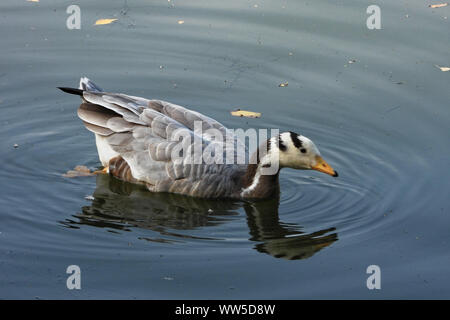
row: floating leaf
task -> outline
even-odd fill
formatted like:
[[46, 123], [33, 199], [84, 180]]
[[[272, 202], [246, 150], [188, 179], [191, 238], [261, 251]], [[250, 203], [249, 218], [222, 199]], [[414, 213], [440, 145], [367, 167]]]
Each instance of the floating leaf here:
[[440, 3], [442, 4], [437, 4], [429, 5], [430, 8], [439, 8], [444, 7], [448, 5], [448, 3]]
[[119, 19], [113, 18], [115, 19], [100, 19], [95, 22], [95, 25], [103, 25], [110, 24], [115, 21]]
[[179, 19], [178, 24], [180, 24], [180, 25], [185, 23], [185, 21], [184, 20], [180, 20]]
[[445, 72], [450, 71], [450, 67], [441, 67], [437, 65], [434, 65], [442, 71]]
[[231, 112], [231, 115], [239, 117], [246, 117], [253, 118], [257, 118], [261, 117], [261, 113], [256, 112], [248, 111], [238, 109], [236, 110]]
[[39, 0], [26, 0], [29, 2], [39, 2]]
[[281, 83], [277, 86], [280, 87], [287, 87], [288, 86], [288, 82], [287, 81], [282, 83]]

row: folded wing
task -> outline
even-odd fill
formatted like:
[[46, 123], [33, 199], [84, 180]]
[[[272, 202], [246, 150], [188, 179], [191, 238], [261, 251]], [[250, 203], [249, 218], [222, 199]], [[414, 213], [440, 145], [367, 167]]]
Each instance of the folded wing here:
[[[109, 148], [126, 160], [135, 179], [143, 182], [156, 191], [165, 191], [194, 194], [201, 192], [217, 193], [217, 190], [198, 190], [208, 184], [222, 185], [228, 184], [232, 171], [240, 169], [238, 165], [224, 163], [231, 156], [235, 163], [243, 163], [242, 154], [237, 150], [245, 150], [245, 146], [240, 142], [232, 132], [215, 120], [196, 112], [177, 105], [162, 101], [145, 99], [122, 94], [100, 92], [98, 87], [89, 81], [80, 84], [81, 90], [92, 89], [92, 91], [83, 91], [83, 101], [78, 110], [78, 115], [83, 122], [87, 129], [95, 133], [99, 144], [99, 140]], [[222, 163], [214, 163], [214, 159], [221, 159]], [[200, 160], [198, 152], [200, 146], [202, 153]]]

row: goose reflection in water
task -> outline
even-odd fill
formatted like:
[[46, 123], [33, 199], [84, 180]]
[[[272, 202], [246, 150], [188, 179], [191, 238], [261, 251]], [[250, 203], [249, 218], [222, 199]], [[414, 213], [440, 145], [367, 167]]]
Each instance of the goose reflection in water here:
[[165, 243], [172, 243], [188, 239], [221, 240], [213, 237], [202, 237], [186, 234], [186, 230], [215, 226], [229, 222], [231, 217], [239, 215], [238, 210], [243, 207], [246, 213], [250, 236], [249, 240], [257, 243], [254, 247], [258, 252], [265, 253], [277, 258], [292, 260], [309, 258], [338, 239], [335, 228], [330, 228], [307, 234], [301, 231], [302, 226], [292, 223], [285, 223], [280, 221], [278, 213], [279, 202], [278, 198], [255, 202], [246, 202], [231, 200], [209, 200], [165, 193], [152, 193], [140, 186], [121, 181], [107, 175], [98, 175], [91, 205], [82, 207], [82, 213], [73, 216], [79, 221], [71, 219], [61, 222], [64, 226], [71, 228], [79, 228], [79, 224], [105, 228], [110, 232], [129, 231], [133, 228], [142, 228], [157, 232], [160, 236], [156, 238], [144, 237], [138, 238], [146, 241]]

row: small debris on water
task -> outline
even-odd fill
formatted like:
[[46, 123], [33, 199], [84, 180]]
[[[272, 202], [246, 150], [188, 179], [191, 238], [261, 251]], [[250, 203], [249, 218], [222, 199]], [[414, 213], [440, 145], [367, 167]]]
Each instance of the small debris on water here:
[[91, 195], [87, 195], [89, 196], [85, 196], [85, 200], [92, 201], [96, 199]]
[[20, 146], [18, 144], [14, 144], [13, 146], [14, 148], [18, 148]]
[[441, 4], [437, 4], [429, 5], [430, 8], [439, 8], [444, 7], [448, 5], [448, 3], [439, 3]]
[[450, 71], [450, 67], [442, 67], [438, 65], [436, 65], [434, 66], [438, 68], [442, 71], [445, 72]]
[[288, 86], [288, 82], [287, 81], [282, 83], [281, 83], [277, 86], [280, 87], [287, 87]]
[[118, 20], [117, 18], [112, 18], [114, 19], [100, 19], [96, 21], [94, 25], [103, 25], [110, 24]]
[[261, 113], [249, 111], [241, 110], [242, 109], [238, 109], [234, 111], [231, 111], [231, 115], [239, 117], [260, 118], [258, 117], [261, 117]]

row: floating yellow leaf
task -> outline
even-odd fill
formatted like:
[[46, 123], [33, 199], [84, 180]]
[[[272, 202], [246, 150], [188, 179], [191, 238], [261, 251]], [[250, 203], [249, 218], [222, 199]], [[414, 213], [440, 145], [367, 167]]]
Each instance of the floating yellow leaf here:
[[450, 71], [450, 67], [441, 67], [437, 65], [434, 65], [442, 71], [445, 72]]
[[236, 110], [231, 112], [231, 115], [239, 117], [246, 117], [253, 118], [257, 118], [261, 117], [261, 113], [256, 112], [248, 111], [238, 109]]
[[288, 82], [287, 81], [282, 83], [281, 83], [277, 86], [280, 87], [287, 87], [288, 86]]
[[179, 19], [178, 24], [183, 24], [186, 22], [184, 20], [180, 20]]
[[119, 20], [115, 18], [113, 19], [100, 19], [95, 22], [95, 25], [104, 25], [109, 24], [117, 20]]
[[448, 5], [448, 3], [443, 3], [439, 4], [429, 5], [430, 8], [437, 8], [444, 7]]

